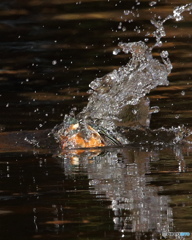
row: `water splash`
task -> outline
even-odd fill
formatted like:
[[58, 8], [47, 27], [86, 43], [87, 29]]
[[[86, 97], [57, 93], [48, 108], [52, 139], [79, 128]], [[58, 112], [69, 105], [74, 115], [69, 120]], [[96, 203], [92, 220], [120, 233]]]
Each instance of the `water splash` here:
[[[117, 70], [115, 70], [101, 78], [98, 78], [91, 82], [89, 91], [90, 95], [87, 106], [75, 117], [65, 116], [63, 125], [57, 133], [57, 136], [66, 136], [75, 139], [71, 136], [79, 136], [80, 133], [87, 140], [91, 138], [93, 133], [93, 129], [105, 136], [101, 141], [106, 145], [112, 145], [121, 143], [125, 144], [129, 142], [117, 131], [117, 127], [149, 127], [151, 114], [154, 110], [150, 108], [150, 104], [149, 100], [146, 96], [152, 89], [159, 85], [168, 85], [169, 83], [167, 77], [170, 72], [172, 67], [167, 55], [169, 54], [162, 53], [162, 63], [152, 57], [152, 53], [144, 42], [140, 41], [139, 42], [127, 43], [119, 43], [119, 48], [126, 54], [131, 53], [132, 57], [128, 63]], [[69, 131], [70, 124], [73, 124], [73, 131]], [[74, 141], [70, 147], [75, 147]]]
[[91, 145], [89, 144], [85, 145], [95, 137], [97, 141], [98, 146], [120, 144], [126, 144], [130, 142], [118, 130], [119, 127], [124, 128], [149, 128], [151, 113], [158, 112], [158, 106], [151, 110], [149, 100], [146, 95], [153, 89], [159, 85], [169, 85], [168, 76], [172, 70], [172, 65], [168, 57], [168, 51], [161, 51], [161, 62], [153, 57], [152, 52], [153, 48], [162, 46], [161, 38], [165, 36], [164, 24], [167, 20], [172, 19], [179, 21], [183, 19], [182, 13], [192, 10], [192, 4], [188, 4], [183, 6], [175, 8], [172, 15], [167, 16], [165, 19], [156, 21], [155, 19], [151, 20], [156, 29], [153, 34], [157, 42], [150, 48], [142, 41], [137, 42], [121, 43], [118, 44], [118, 49], [113, 50], [113, 54], [116, 55], [121, 51], [126, 54], [131, 54], [131, 58], [127, 64], [101, 78], [97, 78], [90, 83], [89, 97], [87, 106], [76, 116], [74, 114], [65, 116], [64, 121], [61, 126], [55, 128], [54, 133], [56, 138], [61, 141], [63, 146], [68, 147], [78, 147], [77, 137], [81, 147], [86, 147]]
[[151, 48], [154, 48], [156, 46], [161, 47], [162, 45], [162, 43], [161, 38], [166, 36], [166, 33], [163, 25], [164, 25], [165, 22], [171, 19], [176, 21], [180, 21], [184, 19], [183, 15], [182, 14], [187, 11], [191, 11], [192, 9], [192, 3], [190, 3], [185, 5], [176, 7], [173, 11], [173, 13], [172, 15], [168, 15], [165, 19], [161, 20], [158, 20], [152, 19], [151, 22], [155, 27], [157, 29], [153, 32], [153, 36], [156, 38], [156, 42], [155, 45]]
[[126, 127], [131, 126], [142, 126], [147, 127], [149, 126], [150, 114], [149, 101], [146, 95], [152, 89], [159, 85], [168, 85], [167, 77], [171, 70], [172, 67], [168, 57], [162, 56], [163, 64], [152, 57], [152, 54], [144, 42], [125, 43], [119, 43], [119, 47], [125, 54], [132, 53], [132, 58], [127, 64], [101, 78], [98, 78], [93, 81], [89, 85], [91, 89], [89, 92], [91, 94], [89, 98], [88, 104], [79, 115], [82, 120], [89, 124], [93, 124], [102, 126], [107, 129], [114, 130], [118, 126], [122, 126]]

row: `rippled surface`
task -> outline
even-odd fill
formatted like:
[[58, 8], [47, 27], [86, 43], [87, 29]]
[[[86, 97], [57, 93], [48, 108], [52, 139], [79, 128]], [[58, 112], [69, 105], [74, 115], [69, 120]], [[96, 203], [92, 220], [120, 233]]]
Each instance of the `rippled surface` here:
[[[113, 56], [112, 52], [119, 42], [138, 41], [148, 38], [147, 44], [152, 45], [155, 41], [151, 34], [155, 30], [150, 21], [155, 15], [163, 18], [172, 13], [173, 9], [180, 4], [180, 1], [159, 1], [155, 2], [145, 1], [80, 1], [45, 1], [31, 0], [25, 1], [0, 1], [0, 29], [1, 33], [0, 46], [1, 53], [0, 66], [0, 125], [1, 131], [0, 140], [0, 232], [2, 239], [116, 239], [159, 239], [163, 237], [167, 239], [190, 239], [192, 226], [191, 211], [191, 170], [192, 162], [190, 146], [134, 147], [106, 149], [104, 153], [84, 154], [80, 156], [69, 155], [57, 157], [57, 147], [52, 139], [46, 140], [47, 131], [63, 120], [63, 115], [75, 106], [79, 112], [86, 104], [88, 85], [95, 77], [99, 77], [128, 62], [124, 55]], [[152, 115], [151, 128], [178, 126], [184, 124], [191, 129], [191, 14], [185, 13], [182, 22], [169, 21], [165, 24], [166, 36], [163, 40], [163, 47], [154, 49], [154, 56], [158, 57], [161, 50], [168, 50], [173, 66], [173, 70], [169, 77], [170, 85], [165, 87], [158, 87], [150, 94], [151, 106], [160, 106], [160, 112]], [[40, 141], [40, 147], [35, 148], [30, 145], [31, 139]], [[183, 5], [191, 1], [182, 1]], [[131, 9], [134, 14], [128, 13]]]

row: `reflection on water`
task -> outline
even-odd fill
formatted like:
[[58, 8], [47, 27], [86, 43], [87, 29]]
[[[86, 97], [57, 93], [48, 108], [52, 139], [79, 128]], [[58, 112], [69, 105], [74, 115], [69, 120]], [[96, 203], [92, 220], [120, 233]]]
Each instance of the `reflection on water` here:
[[[63, 115], [69, 112], [72, 107], [76, 107], [78, 113], [87, 103], [88, 84], [97, 77], [99, 78], [127, 63], [128, 59], [122, 54], [115, 56], [111, 54], [119, 42], [134, 42], [143, 41], [151, 47], [156, 41], [152, 35], [156, 28], [149, 22], [153, 18], [161, 20], [172, 14], [174, 7], [179, 6], [182, 1], [115, 1], [95, 1], [35, 0], [23, 1], [19, 0], [7, 1], [2, 0], [0, 4], [0, 30], [1, 34], [0, 45], [1, 54], [0, 65], [0, 131], [4, 131], [0, 135], [0, 234], [2, 239], [119, 239], [190, 239], [192, 226], [191, 177], [192, 164], [191, 147], [186, 145], [168, 147], [161, 145], [151, 148], [147, 146], [107, 149], [105, 153], [101, 152], [88, 153], [77, 156], [72, 153], [58, 158], [55, 146], [51, 140], [47, 141], [47, 132], [40, 133], [34, 129], [50, 129], [63, 120]], [[152, 106], [159, 106], [159, 113], [153, 114], [151, 120], [151, 128], [179, 126], [183, 124], [191, 129], [191, 13], [184, 13], [184, 21], [177, 22], [170, 20], [164, 25], [167, 36], [162, 38], [163, 44], [162, 50], [168, 51], [173, 68], [169, 78], [170, 86], [159, 87], [148, 94]], [[160, 50], [156, 48], [152, 51], [154, 58], [160, 59]], [[36, 143], [36, 148], [27, 143], [32, 141]], [[182, 0], [183, 5], [192, 2], [188, 0]], [[20, 129], [33, 131], [21, 133]]]
[[[77, 155], [72, 151], [61, 158], [54, 158], [48, 153], [21, 154], [15, 153], [8, 156], [1, 154], [1, 178], [1, 190], [0, 197], [1, 205], [0, 212], [1, 232], [2, 236], [11, 239], [10, 233], [14, 232], [23, 239], [32, 238], [53, 239], [56, 235], [59, 240], [64, 238], [75, 239], [79, 237], [94, 239], [94, 235], [99, 239], [118, 239], [122, 238], [129, 239], [161, 239], [191, 239], [191, 168], [192, 164], [191, 151], [181, 146], [175, 146], [171, 148], [137, 148], [133, 147], [99, 150], [85, 152], [81, 155]], [[11, 230], [9, 234], [7, 228]]]
[[[110, 207], [113, 211], [113, 215], [114, 229], [119, 231], [122, 237], [130, 237], [129, 233], [135, 233], [135, 239], [142, 239], [147, 233], [148, 239], [159, 239], [159, 237], [179, 239], [184, 239], [181, 237], [192, 235], [189, 228], [187, 232], [175, 224], [174, 219], [177, 214], [172, 207], [176, 204], [168, 194], [164, 193], [166, 188], [161, 183], [161, 174], [164, 173], [163, 179], [167, 177], [173, 180], [174, 178], [179, 179], [185, 176], [181, 173], [187, 171], [183, 154], [183, 150], [181, 146], [176, 146], [172, 149], [168, 148], [160, 149], [131, 148], [119, 149], [112, 149], [103, 153], [98, 152], [99, 156], [90, 157], [90, 153], [85, 153], [79, 160], [77, 156], [69, 157], [64, 156], [64, 163], [65, 173], [70, 175], [74, 174], [74, 166], [86, 169], [88, 175], [90, 190], [91, 193], [96, 195], [96, 199], [103, 199], [105, 195], [112, 202]], [[164, 157], [168, 154], [167, 160], [173, 162], [164, 169], [158, 169], [152, 165], [157, 165], [158, 161], [163, 161], [162, 156]], [[166, 183], [171, 185], [171, 189], [174, 191], [174, 184]]]

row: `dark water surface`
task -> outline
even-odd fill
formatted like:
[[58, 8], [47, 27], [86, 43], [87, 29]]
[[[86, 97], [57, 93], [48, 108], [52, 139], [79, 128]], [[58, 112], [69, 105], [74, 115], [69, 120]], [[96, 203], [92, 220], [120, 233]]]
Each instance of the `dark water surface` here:
[[[78, 112], [86, 105], [88, 85], [95, 77], [100, 77], [127, 62], [126, 55], [112, 55], [112, 51], [120, 41], [145, 41], [151, 46], [155, 41], [151, 33], [155, 30], [150, 21], [153, 17], [165, 17], [172, 13], [174, 7], [189, 3], [189, 0], [151, 1], [105, 1], [41, 0], [14, 0], [2, 1], [0, 3], [0, 49], [1, 53], [0, 64], [0, 183], [0, 239], [141, 239], [192, 239], [192, 146], [180, 146], [132, 147], [107, 149], [103, 152], [87, 153], [77, 157], [70, 155], [58, 157], [57, 146], [53, 140], [45, 138], [50, 129], [63, 120], [64, 114], [69, 112], [71, 108], [76, 107]], [[192, 50], [191, 39], [192, 13], [185, 12], [183, 21], [177, 22], [170, 20], [165, 23], [166, 36], [163, 40], [163, 48], [155, 48], [153, 52], [158, 59], [161, 50], [168, 50], [173, 67], [169, 77], [170, 85], [165, 87], [159, 87], [150, 93], [151, 106], [160, 106], [160, 112], [152, 115], [151, 128], [168, 127], [183, 125], [192, 128], [192, 97], [191, 93], [192, 81]], [[41, 147], [35, 148], [28, 142], [32, 140]], [[128, 15], [128, 10], [133, 12]]]

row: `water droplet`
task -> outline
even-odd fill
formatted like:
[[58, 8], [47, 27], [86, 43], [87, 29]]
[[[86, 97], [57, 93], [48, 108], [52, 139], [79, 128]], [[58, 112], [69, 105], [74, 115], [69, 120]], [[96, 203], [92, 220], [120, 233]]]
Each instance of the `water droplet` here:
[[149, 4], [151, 7], [157, 4], [157, 2], [153, 1], [152, 0]]
[[168, 58], [168, 54], [169, 55], [168, 51], [162, 51], [161, 53], [161, 57], [164, 58]]
[[130, 11], [128, 10], [124, 10], [124, 15], [129, 15], [130, 13]]
[[118, 26], [118, 29], [121, 29], [122, 27], [122, 22], [120, 22]]
[[192, 3], [191, 3], [181, 6], [176, 7], [174, 11], [173, 12], [173, 16], [172, 16], [176, 21], [180, 21], [183, 20], [183, 16], [181, 14], [186, 11], [191, 11], [192, 9]]
[[154, 106], [150, 108], [150, 112], [153, 113], [158, 113], [160, 110], [159, 106]]
[[113, 55], [118, 55], [118, 53], [122, 50], [118, 49], [114, 49], [113, 51]]
[[135, 115], [136, 115], [138, 111], [134, 109], [133, 111], [132, 109], [132, 113]]
[[122, 29], [123, 33], [124, 32], [126, 31], [126, 27], [124, 26]]
[[52, 62], [52, 65], [56, 65], [57, 63], [56, 59], [55, 61], [54, 59]]

